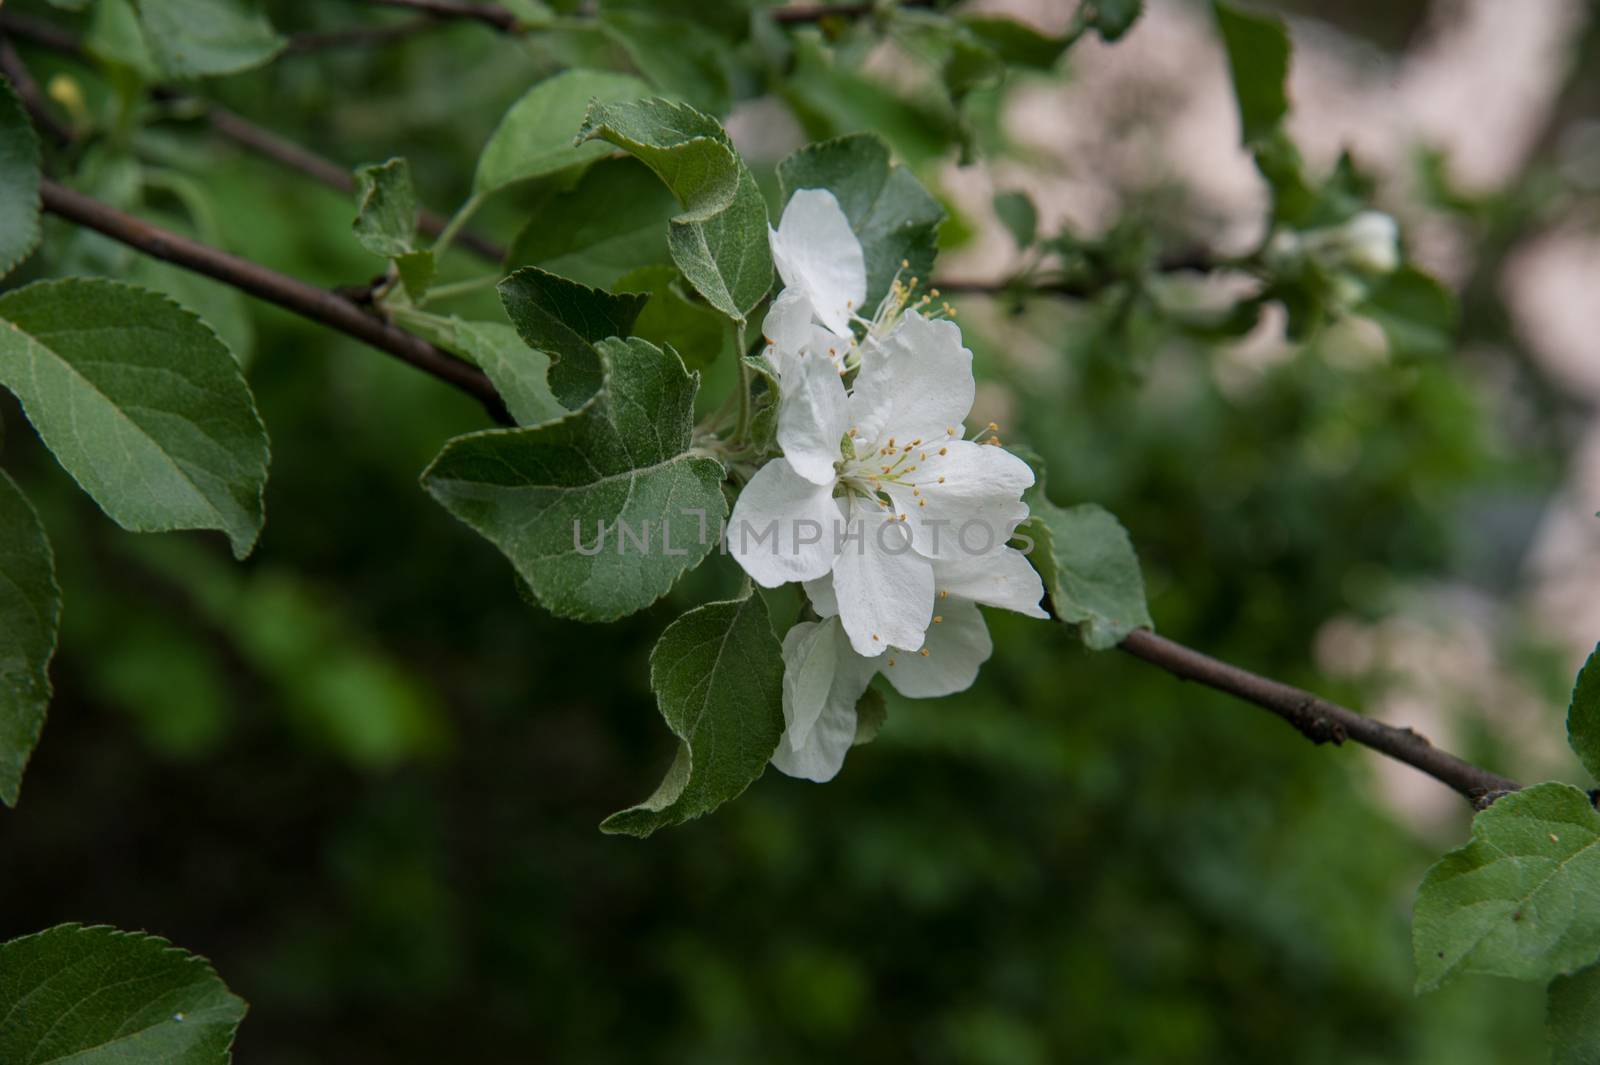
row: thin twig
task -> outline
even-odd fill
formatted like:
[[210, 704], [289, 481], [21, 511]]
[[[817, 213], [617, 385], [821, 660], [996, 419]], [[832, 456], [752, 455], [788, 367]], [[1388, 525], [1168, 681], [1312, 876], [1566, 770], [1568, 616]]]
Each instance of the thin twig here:
[[326, 30], [298, 32], [290, 36], [286, 51], [292, 53], [303, 53], [341, 48], [378, 46], [437, 29], [448, 23], [429, 14], [407, 21], [381, 25], [360, 25]]
[[497, 4], [472, 2], [468, 0], [366, 0], [366, 2], [382, 6], [399, 7], [421, 12], [437, 18], [462, 19], [480, 21], [502, 32], [516, 32], [519, 27], [519, 21], [511, 11]]
[[13, 87], [36, 126], [62, 147], [72, 145], [76, 138], [71, 128], [57, 118], [46, 103], [44, 95], [15, 50], [8, 36], [0, 30], [0, 70]]
[[40, 185], [41, 201], [44, 209], [65, 219], [84, 225], [146, 254], [212, 278], [346, 334], [399, 359], [459, 389], [480, 401], [497, 422], [512, 424], [503, 403], [486, 376], [480, 370], [428, 342], [362, 310], [347, 297], [311, 285], [133, 217], [92, 198], [47, 180]]
[[1480, 809], [1507, 793], [1520, 789], [1519, 783], [1474, 765], [1436, 747], [1413, 730], [1388, 725], [1284, 683], [1266, 678], [1209, 656], [1151, 632], [1135, 630], [1118, 645], [1121, 650], [1164, 669], [1181, 679], [1198, 682], [1266, 709], [1288, 722], [1314, 743], [1343, 743], [1347, 738], [1415, 768], [1454, 789]]

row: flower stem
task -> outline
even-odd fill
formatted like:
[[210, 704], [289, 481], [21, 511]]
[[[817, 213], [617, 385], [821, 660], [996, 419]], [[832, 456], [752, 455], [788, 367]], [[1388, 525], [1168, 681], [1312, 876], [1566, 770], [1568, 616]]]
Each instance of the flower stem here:
[[737, 446], [748, 442], [751, 419], [750, 391], [752, 382], [750, 366], [744, 361], [743, 354], [746, 346], [745, 323], [741, 320], [736, 327], [737, 337], [738, 369], [739, 373], [737, 387], [738, 411], [737, 425], [733, 441]]

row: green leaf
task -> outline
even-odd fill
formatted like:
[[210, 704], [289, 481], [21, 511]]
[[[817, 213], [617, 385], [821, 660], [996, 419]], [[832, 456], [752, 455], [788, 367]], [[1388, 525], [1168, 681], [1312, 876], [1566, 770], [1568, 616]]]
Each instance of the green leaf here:
[[520, 426], [535, 426], [564, 416], [570, 411], [557, 400], [548, 383], [550, 357], [524, 342], [514, 327], [504, 323], [445, 318], [417, 312], [407, 312], [403, 319], [407, 328], [466, 359], [485, 371], [515, 420]]
[[516, 182], [553, 173], [603, 157], [608, 151], [603, 144], [573, 144], [591, 102], [629, 100], [649, 94], [649, 88], [641, 79], [625, 74], [582, 69], [565, 71], [536, 84], [507, 111], [479, 157], [474, 186], [480, 196]]
[[856, 707], [857, 724], [852, 746], [862, 746], [873, 742], [887, 722], [888, 712], [885, 697], [875, 688], [869, 687], [863, 694]]
[[641, 10], [605, 10], [598, 19], [599, 28], [623, 49], [634, 66], [660, 90], [681, 97], [699, 109], [712, 113], [724, 113], [730, 107], [732, 92], [726, 45], [708, 32], [695, 20], [668, 16]]
[[1446, 855], [1427, 872], [1418, 893], [1412, 924], [1418, 991], [1430, 990], [1459, 975], [1473, 973], [1527, 980], [1545, 980], [1575, 971], [1600, 959], [1600, 819], [1585, 792], [1565, 784], [1544, 783], [1502, 797], [1474, 817], [1471, 843]]
[[61, 596], [55, 578], [53, 555], [46, 533], [29, 501], [6, 474], [0, 470], [0, 800], [10, 807], [17, 803], [23, 771], [41, 733], [51, 695], [48, 667], [57, 643]]
[[508, 316], [526, 345], [545, 353], [550, 358], [549, 388], [558, 400], [572, 410], [584, 404], [600, 389], [602, 381], [601, 361], [594, 345], [603, 338], [628, 336], [648, 296], [641, 294], [616, 294], [582, 285], [532, 267], [519, 270], [497, 286]]
[[1570, 745], [1592, 777], [1600, 778], [1600, 664], [1600, 647], [1588, 659], [1577, 677], [1571, 698], [1567, 719], [1567, 732]]
[[1000, 220], [1010, 233], [1020, 248], [1027, 248], [1033, 244], [1037, 235], [1037, 212], [1031, 200], [1025, 193], [1017, 191], [1004, 191], [995, 194], [993, 201], [994, 208]]
[[1551, 1052], [1551, 1065], [1591, 1065], [1600, 1059], [1600, 963], [1569, 975], [1558, 977], [1549, 984], [1546, 1024], [1547, 1037]]
[[104, 63], [127, 72], [146, 82], [157, 80], [161, 74], [152, 55], [137, 13], [129, 0], [96, 0], [84, 42], [86, 51]]
[[1241, 122], [1243, 143], [1248, 146], [1261, 142], [1274, 132], [1288, 111], [1287, 82], [1290, 54], [1289, 38], [1282, 20], [1274, 16], [1248, 13], [1230, 4], [1216, 0], [1214, 7], [1228, 57]]
[[0, 944], [0, 1062], [53, 1065], [225, 1065], [238, 1024], [246, 1012], [246, 1003], [230, 992], [206, 960], [153, 935], [69, 924]]
[[405, 253], [398, 256], [393, 260], [399, 278], [411, 300], [420, 300], [424, 298], [436, 275], [436, 262], [434, 254], [430, 249]]
[[1077, 38], [1073, 34], [1057, 37], [1051, 37], [1013, 19], [992, 16], [963, 14], [956, 17], [958, 24], [1006, 63], [1037, 70], [1052, 70], [1065, 50]]
[[530, 220], [513, 243], [506, 260], [507, 267], [534, 266], [597, 288], [619, 288], [618, 278], [639, 268], [670, 262], [667, 240], [668, 221], [677, 210], [673, 196], [646, 166], [631, 158], [603, 159], [588, 169], [572, 189], [552, 189], [530, 209]]
[[660, 177], [685, 210], [670, 222], [668, 241], [672, 259], [692, 285], [714, 307], [739, 322], [766, 297], [772, 283], [772, 266], [767, 237], [768, 220], [764, 201], [752, 177], [716, 120], [690, 107], [657, 98], [622, 104], [596, 104], [590, 108], [581, 133], [582, 140], [606, 139], [641, 160]]
[[0, 79], [0, 278], [6, 274], [32, 252], [40, 237], [40, 145], [24, 106], [7, 80]]
[[601, 825], [602, 831], [641, 837], [703, 815], [741, 794], [764, 770], [784, 731], [782, 704], [782, 647], [773, 633], [762, 597], [747, 592], [742, 599], [708, 604], [687, 612], [666, 629], [651, 655], [651, 685], [663, 717], [682, 745], [659, 788], [643, 803], [610, 816]]
[[930, 277], [937, 248], [937, 232], [946, 212], [905, 167], [891, 164], [888, 145], [874, 133], [857, 133], [801, 148], [781, 162], [778, 169], [784, 203], [798, 189], [821, 188], [833, 192], [863, 247], [868, 279], [866, 306], [870, 311], [888, 293], [892, 280], [906, 261], [907, 280], [913, 276], [926, 280]]
[[272, 59], [286, 45], [286, 39], [276, 33], [268, 20], [250, 0], [138, 0], [137, 5], [146, 41], [157, 64], [169, 76], [183, 78], [230, 74], [258, 66]]
[[1137, 557], [1127, 533], [1114, 516], [1094, 503], [1062, 508], [1049, 501], [1040, 482], [1027, 495], [1031, 516], [1020, 529], [1036, 543], [1029, 557], [1039, 571], [1058, 618], [1067, 623], [1077, 625], [1085, 645], [1094, 650], [1110, 649], [1135, 628], [1152, 628]]
[[121, 278], [129, 283], [160, 292], [196, 314], [215, 331], [243, 368], [249, 369], [255, 348], [255, 325], [246, 297], [239, 290], [173, 264], [144, 256], [136, 256]]
[[1449, 354], [1454, 348], [1457, 320], [1457, 300], [1436, 279], [1412, 266], [1405, 265], [1386, 276], [1357, 308], [1357, 312], [1376, 321], [1383, 331], [1394, 355], [1436, 356]]
[[604, 386], [589, 404], [562, 420], [534, 428], [487, 431], [451, 441], [422, 477], [425, 488], [450, 512], [497, 545], [544, 607], [559, 616], [593, 621], [612, 620], [650, 605], [713, 549], [726, 506], [720, 484], [725, 472], [715, 459], [689, 452], [698, 377], [687, 372], [677, 356], [638, 339], [610, 339], [595, 345], [604, 369]]
[[648, 299], [633, 325], [632, 333], [659, 346], [674, 348], [691, 370], [707, 368], [716, 359], [726, 345], [729, 337], [727, 319], [705, 305], [692, 301], [679, 285], [680, 275], [674, 266], [662, 265], [636, 270], [619, 279], [618, 287], [627, 291], [648, 293]]
[[1091, 0], [1084, 7], [1082, 16], [1088, 25], [1095, 29], [1106, 42], [1114, 42], [1120, 39], [1131, 27], [1143, 11], [1143, 0]]
[[404, 158], [392, 158], [386, 162], [358, 168], [355, 172], [358, 213], [352, 224], [357, 240], [369, 251], [386, 258], [398, 257], [414, 250], [418, 209], [409, 164]]
[[268, 461], [268, 438], [235, 358], [207, 325], [163, 296], [127, 284], [101, 279], [69, 279], [33, 284], [0, 296], [0, 384], [16, 394], [32, 424], [58, 460], [114, 521], [133, 532], [214, 529], [227, 533], [237, 558], [248, 556], [264, 523], [263, 496]]

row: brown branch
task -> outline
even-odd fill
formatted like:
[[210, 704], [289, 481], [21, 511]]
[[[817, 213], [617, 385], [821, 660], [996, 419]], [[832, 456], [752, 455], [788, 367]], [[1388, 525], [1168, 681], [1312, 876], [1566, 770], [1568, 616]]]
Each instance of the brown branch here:
[[370, 4], [410, 9], [437, 18], [460, 19], [480, 21], [502, 32], [510, 33], [519, 30], [519, 21], [513, 13], [497, 4], [473, 2], [469, 0], [365, 0]]
[[511, 420], [496, 390], [480, 370], [420, 338], [362, 310], [349, 299], [151, 224], [48, 180], [41, 183], [40, 192], [43, 209], [73, 222], [84, 225], [146, 254], [212, 278], [346, 334], [438, 378], [477, 399], [496, 421], [511, 425]]
[[9, 37], [0, 30], [0, 71], [10, 83], [36, 126], [60, 146], [70, 146], [76, 139], [71, 128], [59, 120], [49, 108], [41, 91], [12, 45]]
[[[1018, 296], [1038, 294], [1081, 299], [1093, 298], [1114, 285], [1126, 282], [1128, 278], [1112, 275], [1091, 277], [1057, 277], [1039, 281], [1029, 281], [1026, 277], [990, 280], [970, 279], [936, 279], [933, 284], [942, 294], [955, 295]], [[1198, 272], [1207, 273], [1238, 266], [1221, 259], [1208, 249], [1201, 247], [1188, 247], [1164, 255], [1152, 267], [1158, 273]]]
[[0, 4], [0, 31], [72, 58], [82, 58], [84, 54], [81, 44], [73, 34], [48, 21], [7, 11]]
[[1481, 810], [1502, 795], [1520, 789], [1519, 783], [1479, 767], [1438, 748], [1413, 730], [1388, 725], [1289, 685], [1244, 670], [1147, 631], [1133, 632], [1119, 644], [1120, 650], [1164, 669], [1183, 680], [1195, 681], [1268, 710], [1292, 725], [1312, 742], [1342, 744], [1347, 738], [1406, 764], [1450, 786]]

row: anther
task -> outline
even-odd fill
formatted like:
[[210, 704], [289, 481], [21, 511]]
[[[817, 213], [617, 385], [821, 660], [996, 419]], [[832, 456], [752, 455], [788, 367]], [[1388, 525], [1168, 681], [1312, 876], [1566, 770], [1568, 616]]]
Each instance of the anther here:
[[943, 599], [947, 598], [949, 594], [948, 590], [941, 590], [938, 594], [939, 599]]
[[948, 447], [941, 447], [939, 450], [939, 455], [943, 456], [948, 454]]
[[941, 624], [943, 619], [941, 615], [934, 615], [931, 621], [935, 624]]
[[929, 653], [928, 649], [924, 648], [918, 652], [920, 656], [924, 657], [928, 657]]
[[871, 638], [875, 641], [881, 640], [878, 634], [874, 633]]
[[892, 668], [896, 664], [896, 660], [893, 658], [889, 658], [887, 661], [887, 665]]

